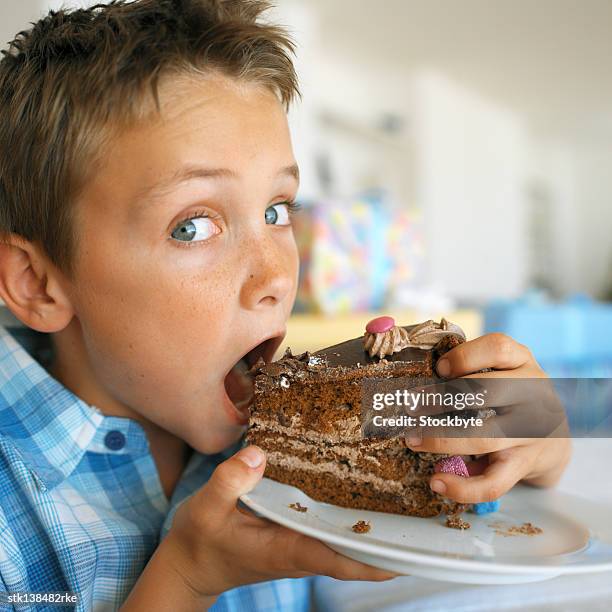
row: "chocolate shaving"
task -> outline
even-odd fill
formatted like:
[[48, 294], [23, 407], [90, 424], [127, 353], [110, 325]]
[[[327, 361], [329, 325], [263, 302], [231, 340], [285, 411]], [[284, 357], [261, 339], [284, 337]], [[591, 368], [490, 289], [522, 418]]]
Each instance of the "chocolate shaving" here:
[[289, 508], [302, 513], [307, 512], [308, 508], [304, 506], [303, 506], [298, 502], [293, 503], [289, 504]]
[[255, 376], [261, 373], [271, 377], [277, 377], [283, 375], [288, 376], [292, 376], [301, 370], [305, 370], [309, 368], [310, 353], [306, 351], [298, 355], [293, 355], [289, 346], [280, 360], [273, 362], [267, 364], [261, 356], [255, 362], [246, 373], [252, 376]]
[[452, 514], [447, 516], [445, 523], [446, 527], [461, 530], [471, 529], [471, 524], [463, 519], [459, 514]]
[[352, 531], [356, 533], [360, 533], [360, 534], [369, 532], [371, 528], [369, 521], [358, 520], [352, 527]]
[[277, 376], [288, 373], [289, 369], [283, 364], [274, 362], [276, 363], [272, 363], [262, 366], [261, 371], [265, 374], [271, 376]]

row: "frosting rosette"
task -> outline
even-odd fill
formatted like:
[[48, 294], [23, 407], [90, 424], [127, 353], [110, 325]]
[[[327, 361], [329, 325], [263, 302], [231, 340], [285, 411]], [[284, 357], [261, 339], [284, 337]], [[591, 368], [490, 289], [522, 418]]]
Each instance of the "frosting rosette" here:
[[364, 335], [364, 348], [372, 358], [377, 355], [380, 359], [409, 347], [420, 348], [426, 350], [431, 349], [435, 346], [444, 338], [449, 335], [456, 335], [465, 340], [465, 334], [459, 326], [443, 318], [439, 323], [429, 320], [407, 329], [396, 325], [390, 326], [384, 331], [366, 331]]

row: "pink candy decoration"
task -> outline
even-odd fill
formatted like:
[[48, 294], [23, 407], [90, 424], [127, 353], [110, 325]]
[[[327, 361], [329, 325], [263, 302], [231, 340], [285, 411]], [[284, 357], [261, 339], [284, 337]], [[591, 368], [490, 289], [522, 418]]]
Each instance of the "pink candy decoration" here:
[[434, 467], [434, 472], [450, 473], [464, 477], [469, 477], [469, 473], [466, 465], [461, 456], [450, 456], [452, 457], [445, 458], [436, 463]]
[[366, 332], [374, 334], [379, 333], [383, 333], [390, 330], [395, 326], [395, 322], [393, 318], [388, 316], [383, 316], [374, 319], [368, 322], [366, 326]]

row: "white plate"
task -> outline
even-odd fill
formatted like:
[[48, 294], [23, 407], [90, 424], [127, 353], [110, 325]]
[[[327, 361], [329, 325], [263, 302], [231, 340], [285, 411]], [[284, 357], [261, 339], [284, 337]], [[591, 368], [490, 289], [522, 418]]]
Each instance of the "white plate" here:
[[[440, 580], [478, 584], [502, 584], [538, 581], [566, 574], [612, 571], [612, 509], [553, 489], [539, 489], [518, 485], [502, 498], [500, 512], [483, 515], [464, 513], [463, 518], [471, 523], [471, 529], [463, 531], [446, 528], [444, 515], [427, 519], [376, 512], [348, 509], [314, 501], [298, 489], [264, 478], [251, 493], [240, 497], [244, 504], [263, 517], [327, 543], [333, 549], [349, 557], [383, 569]], [[542, 534], [506, 536], [495, 532], [529, 522], [543, 530]], [[366, 534], [355, 534], [350, 527], [359, 520], [369, 520], [372, 529]], [[288, 507], [295, 502], [307, 507], [308, 512], [298, 512]]]

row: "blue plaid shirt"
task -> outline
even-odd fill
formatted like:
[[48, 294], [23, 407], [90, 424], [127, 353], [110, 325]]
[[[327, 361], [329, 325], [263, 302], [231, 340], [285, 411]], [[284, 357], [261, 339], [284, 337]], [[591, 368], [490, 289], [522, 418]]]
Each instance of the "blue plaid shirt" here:
[[[128, 595], [155, 549], [168, 530], [177, 506], [206, 482], [217, 464], [235, 452], [234, 447], [216, 455], [193, 454], [170, 500], [164, 494], [144, 430], [136, 421], [124, 417], [106, 416], [77, 397], [49, 374], [43, 366], [51, 354], [48, 336], [27, 328], [12, 328], [0, 326], [0, 595], [19, 592], [73, 592], [79, 595], [77, 610], [117, 610]], [[310, 605], [310, 579], [285, 579], [236, 588], [221, 595], [212, 610], [307, 611]], [[39, 605], [15, 609], [48, 609]]]

